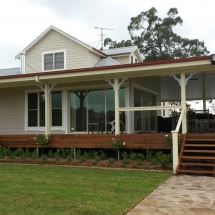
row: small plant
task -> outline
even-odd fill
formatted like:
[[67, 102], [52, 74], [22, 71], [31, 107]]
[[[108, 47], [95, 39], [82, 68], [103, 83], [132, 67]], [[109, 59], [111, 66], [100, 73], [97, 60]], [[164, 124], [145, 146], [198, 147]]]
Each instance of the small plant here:
[[31, 152], [28, 147], [27, 149], [26, 147], [25, 153], [26, 157], [29, 157], [27, 158], [31, 157]]
[[68, 155], [70, 155], [73, 159], [74, 155], [74, 150], [75, 149], [72, 148], [68, 149]]
[[154, 151], [152, 150], [146, 149], [146, 160], [151, 161], [151, 160], [153, 157], [153, 155]]
[[24, 154], [22, 154], [20, 158], [21, 163], [22, 162], [25, 162], [26, 158], [26, 155]]
[[157, 153], [156, 151], [155, 157], [160, 164], [161, 160], [163, 153], [162, 151], [158, 151]]
[[166, 136], [166, 140], [169, 146], [172, 147], [173, 141], [172, 142], [172, 137], [169, 137], [167, 134]]
[[15, 156], [19, 157], [23, 155], [24, 154], [24, 150], [21, 148], [17, 148], [15, 152], [14, 151]]
[[37, 153], [35, 149], [31, 154], [31, 159], [35, 160], [37, 157]]
[[48, 155], [49, 158], [54, 158], [55, 154], [52, 150], [49, 150]]
[[160, 162], [163, 168], [164, 167], [165, 168], [169, 165], [171, 157], [170, 155], [163, 154], [161, 158], [161, 161]]
[[34, 139], [37, 145], [38, 144], [42, 146], [42, 156], [43, 154], [43, 146], [48, 144], [50, 139], [50, 135], [48, 133], [47, 135], [43, 133], [44, 134], [37, 134], [35, 138], [34, 136]]
[[67, 155], [67, 163], [71, 162], [72, 161], [72, 157], [69, 153], [69, 155]]
[[124, 144], [125, 146], [125, 141], [124, 143], [120, 140], [119, 135], [116, 135], [114, 139], [113, 137], [111, 144], [111, 148], [115, 151], [116, 151], [123, 147]]
[[130, 155], [130, 159], [133, 160], [137, 160], [137, 158], [138, 158], [136, 153], [131, 153]]
[[10, 154], [10, 159], [13, 160], [15, 159], [15, 154], [13, 153]]
[[141, 163], [144, 159], [144, 155], [142, 153], [138, 153], [137, 156], [138, 161], [141, 161]]
[[142, 160], [138, 160], [138, 165], [141, 166], [143, 161]]
[[76, 158], [79, 159], [80, 159], [81, 155], [82, 154], [80, 149], [78, 149], [76, 153]]
[[56, 153], [54, 158], [54, 162], [57, 163], [58, 162], [60, 158], [59, 154]]
[[158, 162], [156, 158], [152, 158], [151, 161], [152, 165], [157, 165], [158, 163]]
[[112, 165], [114, 162], [114, 158], [110, 158], [109, 161], [110, 164]]
[[123, 159], [123, 164], [125, 164], [125, 165], [129, 163], [131, 161], [127, 158]]
[[102, 152], [101, 152], [100, 156], [101, 160], [105, 160], [107, 156], [106, 157], [106, 153]]
[[121, 154], [123, 159], [124, 160], [129, 158], [128, 153], [125, 151], [124, 150]]
[[82, 163], [87, 159], [83, 156], [81, 156], [79, 162]]
[[41, 159], [42, 157], [42, 162], [45, 163], [47, 162], [47, 156], [46, 155], [42, 155]]
[[64, 148], [60, 148], [60, 157], [62, 158], [66, 158], [67, 152], [68, 151]]
[[84, 155], [83, 155], [85, 159], [86, 160], [90, 159], [91, 156], [89, 152], [84, 151]]

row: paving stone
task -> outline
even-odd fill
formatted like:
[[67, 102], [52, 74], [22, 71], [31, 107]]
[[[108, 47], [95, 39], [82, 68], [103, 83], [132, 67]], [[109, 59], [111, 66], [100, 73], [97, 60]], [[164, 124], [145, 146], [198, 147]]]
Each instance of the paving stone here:
[[132, 209], [126, 214], [128, 215], [183, 215], [215, 215], [215, 177], [199, 176], [180, 175], [178, 176], [173, 176], [171, 177], [144, 199]]

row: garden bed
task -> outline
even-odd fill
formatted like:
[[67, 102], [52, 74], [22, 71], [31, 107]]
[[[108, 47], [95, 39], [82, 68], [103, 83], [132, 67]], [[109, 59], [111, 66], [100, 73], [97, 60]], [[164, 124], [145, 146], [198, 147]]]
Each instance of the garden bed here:
[[129, 154], [124, 151], [120, 154], [121, 159], [120, 160], [113, 158], [107, 158], [104, 152], [99, 153], [95, 152], [91, 153], [85, 151], [77, 150], [76, 154], [76, 158], [74, 158], [73, 149], [67, 149], [59, 148], [54, 152], [51, 150], [45, 155], [38, 157], [36, 151], [29, 151], [28, 149], [24, 150], [20, 148], [12, 151], [10, 148], [0, 148], [0, 163], [5, 163], [28, 164], [53, 165], [78, 166], [92, 167], [105, 168], [114, 168], [131, 169], [154, 170], [167, 170], [171, 171], [172, 167], [171, 156], [164, 154], [160, 151], [155, 153], [155, 152], [151, 150], [146, 150], [145, 154], [139, 153], [133, 153]]

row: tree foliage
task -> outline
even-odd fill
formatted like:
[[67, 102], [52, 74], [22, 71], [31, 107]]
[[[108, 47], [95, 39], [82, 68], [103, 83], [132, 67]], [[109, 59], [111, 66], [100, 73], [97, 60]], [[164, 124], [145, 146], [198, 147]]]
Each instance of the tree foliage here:
[[183, 21], [179, 15], [178, 17], [178, 10], [175, 8], [170, 8], [167, 14], [167, 17], [161, 18], [157, 15], [157, 10], [153, 7], [147, 11], [141, 13], [137, 17], [132, 17], [128, 29], [131, 39], [124, 42], [117, 43], [116, 41], [113, 41], [109, 38], [106, 39], [105, 45], [110, 45], [110, 48], [114, 48], [119, 47], [130, 45], [137, 45], [144, 58], [145, 61], [158, 60], [199, 56], [209, 54], [209, 53], [203, 41], [199, 41], [198, 39], [192, 39], [184, 38], [175, 33], [173, 28], [179, 25], [182, 25]]
[[108, 49], [114, 48], [118, 48], [123, 47], [132, 46], [132, 44], [131, 40], [123, 40], [120, 42], [113, 41], [109, 38], [106, 38], [104, 41], [104, 46], [108, 46], [110, 48]]

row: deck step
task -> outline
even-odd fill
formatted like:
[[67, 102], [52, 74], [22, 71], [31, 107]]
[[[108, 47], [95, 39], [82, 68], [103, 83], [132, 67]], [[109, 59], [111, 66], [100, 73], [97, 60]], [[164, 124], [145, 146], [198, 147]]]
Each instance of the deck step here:
[[205, 174], [215, 174], [215, 170], [209, 170], [195, 169], [184, 169], [180, 168], [182, 169], [178, 169], [178, 172], [183, 173], [190, 173]]
[[215, 147], [215, 144], [186, 144], [183, 146], [188, 147]]
[[215, 156], [188, 156], [182, 155], [181, 158], [184, 159], [191, 159], [194, 160], [192, 159], [201, 160], [215, 160]]
[[186, 166], [215, 166], [215, 163], [201, 162], [181, 162], [180, 165], [183, 166], [183, 165]]
[[204, 138], [200, 139], [202, 138], [197, 139], [189, 138], [191, 139], [186, 139], [187, 142], [214, 142], [215, 144], [215, 139], [207, 139], [206, 138], [202, 139]]
[[197, 149], [193, 150], [195, 149], [189, 150], [191, 149], [187, 149], [183, 150], [183, 152], [187, 152], [200, 153], [214, 153], [215, 155], [215, 150], [206, 150], [198, 149], [200, 150]]

